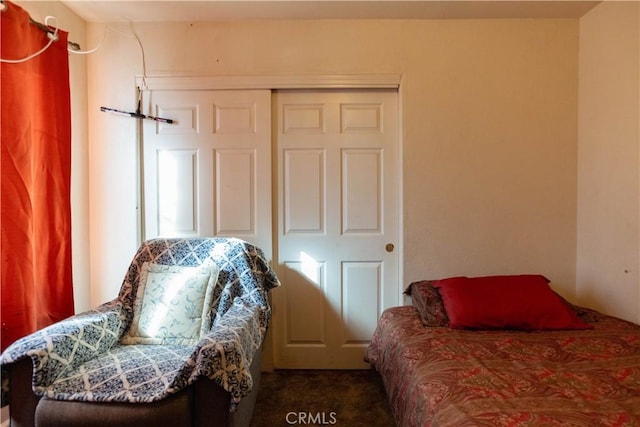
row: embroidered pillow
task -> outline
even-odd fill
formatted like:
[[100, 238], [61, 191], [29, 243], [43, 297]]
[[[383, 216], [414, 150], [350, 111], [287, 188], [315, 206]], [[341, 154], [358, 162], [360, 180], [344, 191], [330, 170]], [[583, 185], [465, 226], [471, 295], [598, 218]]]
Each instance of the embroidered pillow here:
[[593, 327], [579, 319], [570, 307], [566, 305], [550, 287], [546, 278], [539, 275], [520, 275], [516, 276], [495, 276], [468, 278], [464, 277], [457, 277], [433, 282], [433, 286], [439, 290], [452, 328], [487, 329], [537, 330], [576, 329], [587, 329]]
[[195, 345], [208, 331], [211, 325], [210, 306], [219, 271], [212, 261], [196, 267], [163, 265], [145, 262], [142, 267], [134, 307], [134, 317], [130, 329], [122, 339], [122, 344], [168, 344]]
[[412, 282], [404, 293], [411, 296], [412, 302], [419, 314], [424, 325], [430, 327], [440, 327], [449, 325], [449, 320], [441, 297], [437, 289], [432, 286], [433, 281], [427, 280]]

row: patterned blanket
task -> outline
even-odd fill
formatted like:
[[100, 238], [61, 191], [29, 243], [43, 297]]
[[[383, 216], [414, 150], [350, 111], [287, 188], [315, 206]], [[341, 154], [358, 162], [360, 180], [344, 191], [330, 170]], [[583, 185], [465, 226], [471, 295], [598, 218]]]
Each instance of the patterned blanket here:
[[381, 317], [367, 353], [367, 359], [382, 376], [397, 425], [403, 426], [640, 426], [640, 326], [596, 312], [591, 313], [594, 329], [577, 331], [477, 331], [424, 326], [414, 306], [389, 308]]
[[[2, 367], [27, 357], [31, 358], [34, 366], [33, 389], [36, 394], [60, 400], [131, 402], [149, 402], [159, 400], [188, 386], [200, 376], [209, 377], [232, 395], [232, 411], [239, 401], [251, 391], [253, 383], [249, 370], [254, 353], [262, 343], [271, 314], [267, 292], [280, 284], [260, 249], [242, 240], [230, 238], [198, 238], [194, 239], [155, 239], [142, 244], [130, 265], [117, 298], [91, 311], [73, 316], [17, 341], [7, 348], [0, 357]], [[164, 265], [197, 266], [211, 258], [220, 270], [213, 296], [211, 311], [212, 325], [209, 333], [194, 346], [182, 345], [122, 345], [118, 342], [131, 324], [133, 317], [133, 300], [136, 294], [142, 265], [146, 261]], [[3, 402], [10, 391], [3, 375]]]

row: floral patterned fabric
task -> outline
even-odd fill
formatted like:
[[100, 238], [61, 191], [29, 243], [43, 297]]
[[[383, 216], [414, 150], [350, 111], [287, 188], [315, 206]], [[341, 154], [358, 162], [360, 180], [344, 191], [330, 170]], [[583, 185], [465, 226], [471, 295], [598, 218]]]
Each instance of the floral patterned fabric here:
[[414, 306], [417, 310], [425, 326], [449, 326], [449, 321], [442, 298], [437, 288], [433, 287], [433, 281], [428, 280], [424, 280], [411, 283], [404, 293], [410, 296]]
[[[147, 402], [159, 400], [180, 390], [194, 382], [200, 376], [207, 376], [231, 394], [233, 410], [242, 397], [248, 394], [253, 385], [249, 370], [253, 355], [262, 343], [271, 314], [267, 292], [280, 284], [259, 248], [239, 239], [213, 238], [155, 239], [142, 244], [129, 267], [118, 297], [94, 310], [74, 316], [21, 339], [10, 345], [0, 357], [0, 363], [4, 366], [29, 356], [34, 366], [33, 390], [36, 394], [59, 400], [131, 402]], [[218, 279], [213, 291], [210, 316], [213, 322], [209, 331], [196, 345], [122, 345], [120, 341], [131, 325], [134, 314], [134, 303], [143, 264], [147, 262], [165, 265], [198, 266], [211, 259], [219, 269]], [[10, 391], [3, 375], [3, 397]]]
[[195, 267], [161, 265], [144, 262], [134, 305], [134, 315], [129, 332], [122, 337], [121, 344], [177, 344], [194, 345], [208, 333], [211, 324], [210, 309], [213, 291], [218, 274], [218, 269], [212, 262]]
[[592, 311], [588, 313], [593, 322], [594, 329], [575, 331], [476, 331], [453, 329], [446, 327], [425, 327], [414, 306], [404, 306], [387, 309], [381, 317], [367, 352], [367, 359], [382, 376], [396, 421], [398, 426], [527, 426], [552, 425], [588, 426], [640, 426], [640, 326]]

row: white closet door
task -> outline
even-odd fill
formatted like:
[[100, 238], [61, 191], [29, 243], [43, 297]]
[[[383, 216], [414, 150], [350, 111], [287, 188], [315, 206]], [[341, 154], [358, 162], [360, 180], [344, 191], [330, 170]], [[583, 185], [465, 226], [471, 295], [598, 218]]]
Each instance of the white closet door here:
[[399, 303], [399, 256], [397, 250], [399, 231], [398, 109], [396, 90], [340, 91], [282, 91], [275, 94], [274, 124], [277, 138], [278, 214], [277, 272], [284, 287], [273, 292], [274, 312], [274, 363], [276, 368], [350, 369], [368, 367], [363, 358], [381, 311]]
[[173, 124], [144, 120], [143, 136], [144, 146], [144, 238], [194, 236], [238, 237], [258, 245], [270, 258], [272, 241], [271, 208], [271, 96], [269, 90], [173, 91], [146, 91], [144, 102], [155, 116], [172, 119]]

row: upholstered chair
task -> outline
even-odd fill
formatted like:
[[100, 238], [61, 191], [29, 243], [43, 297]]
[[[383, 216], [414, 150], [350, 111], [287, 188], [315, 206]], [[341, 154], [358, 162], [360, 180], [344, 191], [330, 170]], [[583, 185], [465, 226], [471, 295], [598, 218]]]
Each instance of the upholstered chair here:
[[252, 415], [260, 379], [261, 348], [271, 316], [267, 293], [280, 282], [259, 248], [242, 240], [230, 238], [191, 238], [187, 239], [155, 239], [143, 243], [132, 260], [117, 298], [90, 311], [76, 315], [16, 341], [0, 356], [3, 372], [3, 404], [9, 404], [11, 426], [233, 426], [248, 426]]

